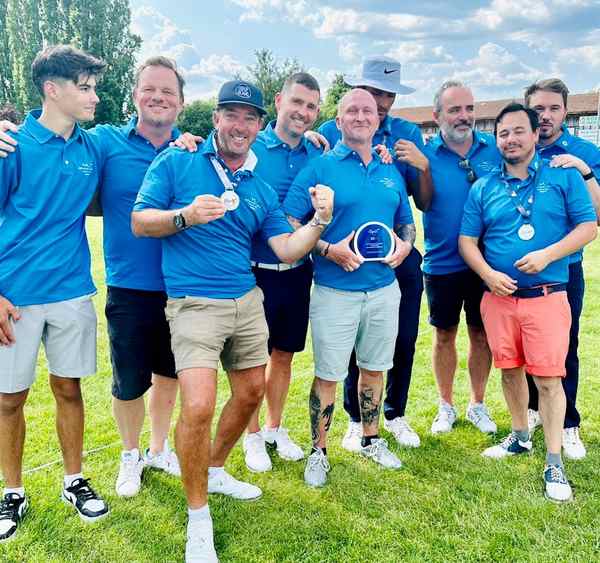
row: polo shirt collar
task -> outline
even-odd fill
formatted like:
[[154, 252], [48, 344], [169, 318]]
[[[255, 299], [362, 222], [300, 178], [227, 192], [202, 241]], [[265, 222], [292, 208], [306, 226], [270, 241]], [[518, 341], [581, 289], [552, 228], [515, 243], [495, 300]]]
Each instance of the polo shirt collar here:
[[270, 121], [262, 132], [263, 138], [268, 149], [271, 149], [280, 146], [285, 145], [292, 150], [303, 150], [308, 151], [307, 146], [308, 140], [303, 137], [300, 142], [297, 146], [293, 148], [287, 143], [281, 139], [279, 137], [275, 131], [276, 120]]
[[392, 131], [392, 125], [393, 121], [390, 115], [388, 114], [380, 125], [376, 133], [377, 136], [377, 134], [384, 135], [391, 135]]
[[[481, 145], [488, 146], [489, 144], [488, 139], [484, 136], [477, 130], [473, 130], [473, 143], [468, 153], [472, 153], [477, 146]], [[441, 148], [444, 147], [451, 152], [455, 152], [448, 148], [443, 138], [441, 131], [433, 138], [428, 142], [436, 152]]]
[[[134, 114], [127, 123], [123, 127], [123, 132], [129, 139], [133, 134], [137, 134], [137, 127], [138, 117]], [[176, 140], [181, 134], [180, 130], [176, 127], [174, 127], [171, 132], [171, 136], [169, 142]]]
[[562, 132], [558, 139], [549, 145], [541, 146], [543, 145], [538, 145], [538, 150], [544, 151], [549, 149], [554, 146], [560, 146], [564, 151], [568, 152], [569, 147], [572, 142], [573, 138], [565, 124], [563, 123], [561, 127]]
[[[542, 165], [542, 160], [536, 151], [533, 158], [528, 166], [528, 178], [533, 178], [539, 170]], [[513, 179], [514, 177], [507, 172], [506, 167], [506, 163], [507, 162], [503, 161], [500, 168], [502, 178], [507, 179]]]
[[[354, 150], [343, 143], [342, 140], [339, 140], [329, 154], [334, 158], [339, 161], [345, 160], [346, 158], [350, 157], [354, 154], [359, 161], [360, 159]], [[369, 167], [376, 165], [380, 163], [381, 159], [378, 154], [374, 148], [372, 148], [371, 153], [374, 159], [369, 163]]]
[[[209, 157], [213, 156], [217, 158], [222, 165], [224, 163], [218, 154], [214, 130], [212, 131], [207, 139], [203, 144], [200, 150], [201, 153]], [[248, 152], [245, 162], [235, 173], [236, 174], [243, 172], [252, 175], [257, 164], [258, 160], [254, 152], [250, 149]]]
[[[36, 109], [29, 112], [26, 117], [23, 126], [26, 131], [31, 134], [36, 141], [41, 144], [45, 144], [54, 138], [59, 137], [56, 133], [50, 130], [43, 125], [38, 120], [42, 113], [41, 109]], [[81, 130], [80, 126], [76, 123], [72, 134], [69, 139], [64, 142], [68, 144], [74, 142], [80, 142]]]

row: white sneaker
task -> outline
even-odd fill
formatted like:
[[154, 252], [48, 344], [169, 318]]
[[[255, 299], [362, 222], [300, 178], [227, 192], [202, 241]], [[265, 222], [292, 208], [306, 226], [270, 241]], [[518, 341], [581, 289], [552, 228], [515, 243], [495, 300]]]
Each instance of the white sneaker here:
[[398, 444], [402, 446], [416, 448], [420, 446], [420, 439], [417, 433], [410, 426], [405, 417], [397, 417], [391, 420], [384, 419], [384, 428], [391, 433], [392, 433]]
[[545, 494], [546, 498], [555, 502], [566, 502], [572, 499], [572, 489], [566, 477], [563, 466], [558, 465], [546, 465], [544, 469]]
[[389, 450], [386, 439], [377, 438], [379, 439], [373, 439], [370, 446], [361, 447], [361, 455], [369, 458], [384, 467], [390, 469], [400, 469], [402, 465], [401, 461]]
[[266, 427], [262, 429], [262, 434], [265, 442], [275, 446], [277, 452], [280, 458], [291, 461], [298, 461], [304, 458], [304, 453], [302, 449], [289, 438], [288, 430], [281, 426], [280, 427], [271, 429]]
[[528, 409], [528, 426], [530, 434], [533, 434], [537, 428], [542, 426], [542, 420], [538, 410]]
[[345, 449], [353, 453], [360, 453], [362, 447], [361, 444], [361, 440], [363, 432], [362, 423], [350, 420], [347, 431], [342, 440], [341, 446]]
[[525, 442], [519, 440], [514, 432], [510, 432], [499, 444], [489, 447], [482, 452], [483, 456], [496, 459], [504, 458], [510, 456], [526, 453], [530, 453], [532, 450], [532, 443], [531, 439]]
[[169, 448], [168, 441], [165, 441], [164, 446], [162, 451], [155, 455], [151, 454], [150, 449], [146, 449], [144, 456], [144, 462], [145, 466], [164, 471], [169, 474], [174, 476], [181, 477], [181, 470], [176, 453]]
[[211, 477], [209, 468], [208, 487], [208, 493], [221, 494], [231, 497], [238, 500], [253, 500], [259, 498], [262, 494], [262, 489], [249, 483], [237, 480], [223, 469]]
[[466, 412], [466, 418], [479, 430], [484, 433], [495, 433], [497, 430], [497, 426], [491, 417], [484, 403], [470, 403]]
[[439, 404], [438, 414], [436, 416], [431, 426], [431, 434], [446, 433], [451, 431], [457, 417], [456, 411], [453, 406], [441, 400]]
[[579, 436], [579, 427], [563, 428], [562, 437], [562, 446], [565, 457], [572, 460], [578, 460], [583, 459], [586, 455], [586, 449], [582, 441]]
[[249, 470], [253, 472], [264, 472], [272, 470], [272, 464], [269, 456], [266, 450], [266, 445], [261, 432], [256, 432], [254, 433], [245, 433], [243, 440], [243, 449], [245, 456], [245, 463]]
[[214, 547], [213, 530], [212, 520], [210, 518], [196, 521], [192, 521], [188, 522], [185, 558], [185, 563], [218, 563], [217, 555]]
[[132, 497], [138, 494], [141, 487], [141, 478], [144, 466], [144, 461], [140, 458], [138, 449], [134, 449], [129, 451], [122, 451], [119, 472], [116, 483], [115, 488], [117, 495], [121, 497]]
[[304, 479], [306, 484], [311, 487], [322, 487], [326, 484], [327, 478], [327, 474], [331, 469], [327, 458], [321, 449], [318, 448], [308, 456], [304, 474]]

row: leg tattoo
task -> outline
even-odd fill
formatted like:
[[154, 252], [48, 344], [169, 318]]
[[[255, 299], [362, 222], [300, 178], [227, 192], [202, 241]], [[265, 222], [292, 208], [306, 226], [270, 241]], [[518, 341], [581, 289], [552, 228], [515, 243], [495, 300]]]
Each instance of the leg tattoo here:
[[380, 411], [381, 398], [381, 394], [380, 392], [379, 397], [375, 398], [375, 394], [373, 388], [367, 388], [359, 391], [359, 403], [361, 416], [361, 420], [363, 424], [369, 425], [378, 420]]
[[312, 438], [314, 446], [318, 443], [321, 437], [321, 424], [324, 423], [324, 430], [326, 434], [329, 431], [332, 421], [334, 409], [334, 404], [332, 403], [322, 408], [320, 397], [315, 384], [312, 385], [309, 400], [309, 406]]

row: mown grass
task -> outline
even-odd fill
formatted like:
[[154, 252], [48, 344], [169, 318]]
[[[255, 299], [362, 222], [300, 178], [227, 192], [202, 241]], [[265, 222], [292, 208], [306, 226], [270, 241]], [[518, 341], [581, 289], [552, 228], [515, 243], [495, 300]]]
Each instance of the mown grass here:
[[[453, 433], [439, 438], [427, 433], [436, 409], [436, 392], [430, 365], [431, 334], [424, 304], [408, 414], [423, 443], [418, 450], [397, 450], [406, 467], [398, 472], [387, 472], [342, 450], [339, 444], [347, 423], [339, 399], [328, 453], [333, 467], [327, 488], [315, 491], [303, 486], [303, 464], [275, 461], [272, 473], [257, 475], [247, 472], [239, 445], [228, 460], [228, 470], [263, 487], [264, 495], [258, 502], [244, 503], [216, 496], [210, 500], [218, 552], [222, 562], [363, 561], [478, 561], [587, 562], [600, 560], [600, 536], [598, 532], [600, 440], [600, 411], [596, 408], [599, 391], [600, 298], [598, 293], [600, 242], [586, 250], [587, 295], [581, 330], [581, 379], [579, 404], [583, 420], [582, 434], [590, 452], [583, 462], [567, 462], [567, 470], [575, 490], [574, 502], [560, 507], [543, 500], [541, 476], [544, 454], [542, 433], [536, 434], [534, 455], [500, 462], [483, 459], [479, 454], [493, 439], [477, 432], [462, 417], [468, 398], [464, 330], [460, 336], [461, 364], [456, 380], [456, 402], [462, 416]], [[142, 492], [135, 499], [121, 500], [113, 493], [120, 445], [110, 406], [110, 366], [103, 309], [104, 293], [100, 220], [92, 219], [88, 228], [94, 255], [94, 274], [99, 289], [96, 301], [99, 320], [99, 373], [83, 383], [86, 403], [85, 471], [113, 508], [110, 517], [94, 525], [84, 525], [68, 507], [59, 501], [62, 472], [60, 454], [54, 430], [54, 407], [47, 380], [46, 360], [40, 359], [38, 378], [27, 406], [28, 430], [24, 466], [29, 470], [25, 482], [32, 505], [16, 541], [0, 546], [0, 561], [68, 562], [182, 561], [185, 538], [185, 501], [179, 481], [160, 473], [146, 472]], [[295, 359], [294, 376], [285, 421], [294, 438], [308, 447], [309, 437], [306, 402], [313, 369], [310, 348]], [[500, 436], [509, 429], [509, 419], [500, 391], [498, 371], [492, 372], [487, 401], [499, 425]], [[227, 398], [227, 381], [222, 378], [219, 396], [221, 403]]]

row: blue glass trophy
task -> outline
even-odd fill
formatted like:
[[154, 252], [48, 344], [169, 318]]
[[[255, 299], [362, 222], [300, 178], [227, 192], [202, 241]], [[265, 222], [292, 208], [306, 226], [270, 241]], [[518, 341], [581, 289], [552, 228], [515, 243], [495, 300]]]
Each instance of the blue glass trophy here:
[[390, 228], [381, 222], [372, 221], [374, 222], [368, 222], [359, 227], [351, 243], [351, 247], [354, 252], [365, 261], [382, 261], [388, 258], [392, 255], [395, 249], [395, 242], [393, 234]]

